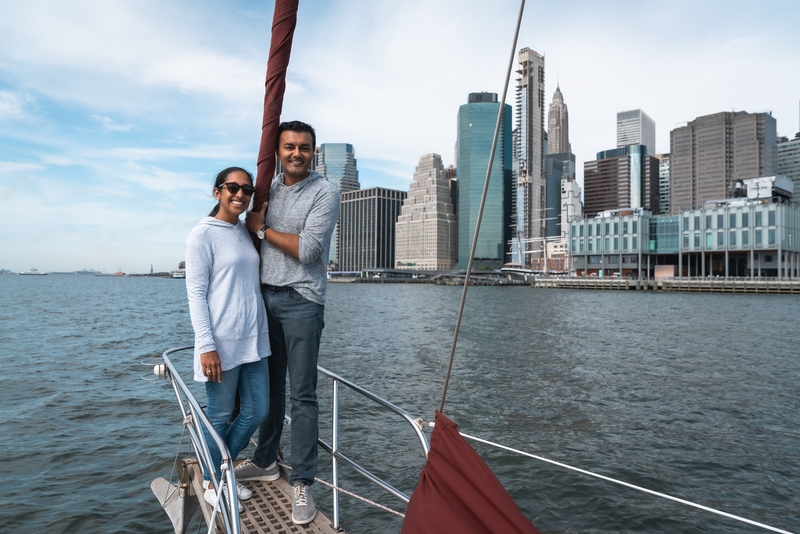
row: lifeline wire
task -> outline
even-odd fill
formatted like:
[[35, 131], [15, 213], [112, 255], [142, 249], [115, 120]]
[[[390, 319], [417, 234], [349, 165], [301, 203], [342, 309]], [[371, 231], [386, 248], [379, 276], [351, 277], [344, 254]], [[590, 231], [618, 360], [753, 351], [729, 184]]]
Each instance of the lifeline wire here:
[[773, 527], [725, 512], [645, 488], [578, 468], [552, 460], [486, 440], [460, 432], [463, 437], [525, 456], [568, 469], [644, 492], [683, 504], [749, 524], [768, 530], [782, 534], [793, 534], [791, 532]]
[[513, 66], [520, 27], [525, 4], [525, 0], [521, 0], [520, 8], [506, 77], [498, 114], [483, 190], [467, 267], [457, 320], [441, 399], [438, 412], [444, 413], [444, 405], [453, 363], [469, 283], [483, 213], [488, 191], [488, 186], [496, 149], [505, 106], [510, 77]]
[[[318, 477], [315, 477], [315, 481], [327, 486], [333, 489], [346, 494], [361, 501], [383, 510], [389, 512], [402, 518], [405, 518], [405, 514], [402, 513], [361, 496], [338, 486], [336, 486]], [[291, 471], [292, 467], [281, 462], [280, 465]]]

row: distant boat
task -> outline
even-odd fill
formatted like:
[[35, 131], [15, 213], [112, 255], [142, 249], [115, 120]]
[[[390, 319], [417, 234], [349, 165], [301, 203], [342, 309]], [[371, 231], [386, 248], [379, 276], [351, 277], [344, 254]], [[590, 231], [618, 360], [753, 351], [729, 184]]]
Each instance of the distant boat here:
[[185, 265], [185, 261], [181, 261], [179, 264], [178, 269], [170, 272], [171, 278], [182, 279], [186, 279]]
[[34, 268], [32, 268], [28, 271], [21, 272], [18, 274], [23, 275], [47, 275], [51, 273], [47, 272], [41, 272]]

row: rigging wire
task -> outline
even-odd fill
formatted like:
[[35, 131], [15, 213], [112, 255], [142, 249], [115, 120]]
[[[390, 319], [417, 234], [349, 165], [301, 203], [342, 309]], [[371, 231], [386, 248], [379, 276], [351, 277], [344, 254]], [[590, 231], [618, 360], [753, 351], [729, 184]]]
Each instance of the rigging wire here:
[[519, 12], [505, 82], [502, 98], [499, 99], [499, 108], [484, 185], [467, 267], [461, 299], [445, 378], [442, 395], [439, 407], [439, 412], [444, 414], [444, 406], [461, 324], [471, 272], [475, 255], [482, 217], [487, 196], [489, 182], [500, 130], [505, 109], [505, 102], [514, 61], [522, 17], [526, 0], [521, 0]]
[[642, 487], [623, 481], [589, 471], [510, 447], [461, 432], [458, 432], [465, 438], [469, 439], [524, 456], [535, 459], [600, 479], [618, 484], [659, 497], [670, 500], [729, 518], [756, 526], [768, 530], [782, 534], [792, 534], [794, 533], [774, 527], [738, 516], [719, 510]]

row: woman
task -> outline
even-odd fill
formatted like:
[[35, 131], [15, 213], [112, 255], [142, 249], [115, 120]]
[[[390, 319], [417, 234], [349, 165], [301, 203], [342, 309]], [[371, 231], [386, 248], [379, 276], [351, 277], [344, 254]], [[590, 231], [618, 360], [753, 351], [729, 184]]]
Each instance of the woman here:
[[[270, 353], [267, 318], [260, 291], [259, 272], [259, 256], [240, 216], [248, 207], [253, 190], [253, 178], [249, 172], [239, 167], [229, 167], [216, 176], [213, 193], [218, 202], [210, 214], [193, 229], [186, 242], [186, 282], [191, 320], [195, 332], [194, 379], [205, 383], [208, 400], [206, 414], [217, 432], [225, 442], [234, 460], [268, 413], [269, 407], [268, 357]], [[221, 452], [206, 431], [206, 439], [216, 474], [220, 472]], [[204, 498], [212, 506], [216, 505], [216, 490], [208, 472], [204, 476]], [[237, 483], [237, 495], [240, 500], [246, 500], [253, 496], [249, 489]], [[228, 423], [234, 410], [237, 388], [240, 396], [240, 412], [229, 428]]]

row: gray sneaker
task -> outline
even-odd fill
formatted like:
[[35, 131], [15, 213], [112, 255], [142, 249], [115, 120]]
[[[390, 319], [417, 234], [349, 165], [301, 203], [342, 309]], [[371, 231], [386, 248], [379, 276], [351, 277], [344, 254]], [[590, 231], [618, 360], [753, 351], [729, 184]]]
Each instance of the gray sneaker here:
[[315, 518], [316, 510], [310, 489], [306, 484], [300, 482], [292, 486], [292, 520], [295, 525], [303, 525], [311, 522]]
[[234, 473], [236, 480], [251, 480], [274, 481], [280, 478], [280, 472], [276, 461], [274, 462], [264, 469], [256, 465], [251, 459], [247, 459], [234, 467]]

